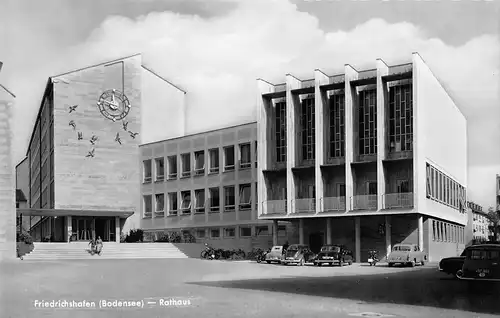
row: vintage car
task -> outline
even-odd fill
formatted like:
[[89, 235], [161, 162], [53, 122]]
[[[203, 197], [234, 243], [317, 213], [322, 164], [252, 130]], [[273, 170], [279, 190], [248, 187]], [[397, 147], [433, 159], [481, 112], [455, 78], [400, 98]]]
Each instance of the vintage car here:
[[300, 266], [304, 265], [305, 263], [309, 263], [314, 262], [316, 255], [310, 249], [307, 245], [293, 244], [295, 245], [290, 245], [286, 251], [284, 259], [280, 262], [284, 265], [292, 264], [296, 264]]
[[500, 245], [496, 244], [482, 244], [480, 245], [475, 245], [468, 248], [466, 252], [465, 259], [462, 269], [457, 274], [458, 278], [462, 280], [489, 281], [500, 281]]
[[265, 257], [265, 261], [269, 264], [273, 262], [281, 263], [282, 260], [284, 255], [283, 254], [283, 246], [273, 246], [270, 251], [270, 252], [267, 253]]
[[438, 270], [444, 273], [453, 275], [458, 278], [459, 271], [461, 271], [464, 263], [465, 261], [467, 250], [471, 247], [467, 247], [461, 254], [460, 256], [444, 258], [439, 262], [438, 266]]
[[427, 255], [420, 249], [418, 245], [414, 244], [395, 244], [390, 254], [388, 255], [387, 260], [388, 266], [391, 267], [397, 264], [408, 265], [413, 267], [418, 264], [424, 265], [427, 260]]
[[333, 265], [336, 264], [342, 266], [345, 264], [352, 265], [353, 261], [352, 253], [346, 249], [343, 245], [324, 245], [321, 249], [314, 261], [315, 265], [320, 266], [323, 264]]

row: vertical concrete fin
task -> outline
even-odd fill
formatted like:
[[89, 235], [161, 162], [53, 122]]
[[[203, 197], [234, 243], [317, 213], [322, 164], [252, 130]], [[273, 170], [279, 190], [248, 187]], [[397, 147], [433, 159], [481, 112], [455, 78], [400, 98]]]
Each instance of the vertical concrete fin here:
[[376, 63], [377, 67], [377, 192], [378, 198], [377, 202], [378, 206], [377, 209], [380, 210], [384, 208], [386, 189], [386, 185], [387, 181], [385, 175], [385, 171], [383, 161], [385, 159], [387, 150], [386, 143], [386, 99], [388, 95], [388, 88], [387, 83], [383, 81], [383, 77], [389, 74], [389, 66], [381, 59], [377, 59]]
[[358, 79], [358, 73], [351, 65], [347, 64], [345, 66], [345, 149], [346, 147], [345, 156], [345, 170], [346, 168], [345, 176], [346, 180], [345, 184], [346, 204], [346, 210], [352, 209], [352, 201], [354, 193], [354, 180], [351, 165], [354, 159], [355, 152], [355, 148], [354, 142], [357, 138], [355, 132], [357, 131], [354, 127], [354, 118], [355, 106], [357, 102], [357, 89], [351, 85], [351, 81]]
[[315, 125], [316, 129], [315, 134], [315, 174], [316, 208], [316, 213], [322, 212], [324, 209], [323, 196], [324, 198], [324, 185], [321, 167], [324, 163], [326, 150], [326, 133], [328, 130], [325, 125], [327, 121], [325, 115], [328, 115], [328, 106], [326, 92], [320, 89], [321, 86], [329, 83], [329, 77], [319, 70], [315, 70]]
[[287, 213], [295, 213], [295, 208], [296, 186], [293, 174], [292, 169], [296, 164], [297, 154], [296, 147], [297, 143], [296, 130], [296, 110], [300, 102], [298, 96], [292, 93], [292, 90], [297, 89], [301, 87], [301, 81], [292, 75], [287, 73], [286, 78], [286, 102], [287, 124], [287, 166], [286, 170], [287, 186], [287, 200], [289, 209], [288, 209]]

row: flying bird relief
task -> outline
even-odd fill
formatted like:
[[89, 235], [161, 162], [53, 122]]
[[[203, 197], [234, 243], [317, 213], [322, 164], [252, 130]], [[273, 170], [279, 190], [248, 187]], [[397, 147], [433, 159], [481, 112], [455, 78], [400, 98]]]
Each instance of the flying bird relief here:
[[128, 131], [130, 135], [134, 140], [139, 133], [135, 133], [131, 131]]
[[69, 109], [69, 113], [73, 113], [72, 112], [77, 110], [75, 109], [79, 106], [77, 105], [73, 105], [75, 106], [70, 106]]
[[127, 131], [128, 122], [122, 122], [123, 127], [124, 131]]
[[83, 133], [82, 132], [78, 132], [78, 140], [82, 140], [83, 138]]
[[115, 139], [115, 141], [119, 143], [121, 145], [122, 144], [121, 141], [119, 134], [120, 133], [117, 133]]
[[97, 137], [94, 135], [93, 135], [90, 140], [90, 143], [93, 145], [95, 145], [95, 143], [98, 139], [98, 137]]
[[92, 157], [93, 158], [94, 157], [95, 149], [94, 147], [91, 151], [90, 150], [86, 156], [87, 157]]
[[68, 123], [70, 124], [68, 125], [73, 127], [73, 131], [74, 130], [76, 129], [76, 125], [74, 121], [75, 120], [72, 120]]

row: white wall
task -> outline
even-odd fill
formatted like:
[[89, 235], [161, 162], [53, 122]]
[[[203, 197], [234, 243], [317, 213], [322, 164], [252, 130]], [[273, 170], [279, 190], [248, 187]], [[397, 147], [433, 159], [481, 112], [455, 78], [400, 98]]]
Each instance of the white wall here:
[[454, 209], [426, 198], [426, 162], [430, 163], [467, 188], [467, 123], [465, 118], [447, 93], [420, 56], [416, 52], [413, 56], [414, 70], [414, 103], [416, 127], [416, 161], [414, 166], [416, 174], [418, 196], [418, 212], [449, 220], [464, 225], [467, 221], [467, 216]]
[[148, 143], [183, 136], [185, 131], [185, 93], [163, 79], [149, 71], [148, 69], [142, 68], [142, 108], [141, 143]]

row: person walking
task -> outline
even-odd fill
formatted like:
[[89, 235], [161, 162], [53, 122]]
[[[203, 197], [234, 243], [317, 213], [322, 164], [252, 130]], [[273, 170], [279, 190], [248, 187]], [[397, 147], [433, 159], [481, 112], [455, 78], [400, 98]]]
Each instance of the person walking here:
[[96, 242], [96, 251], [99, 256], [100, 256], [102, 251], [103, 243], [103, 242], [99, 235]]

